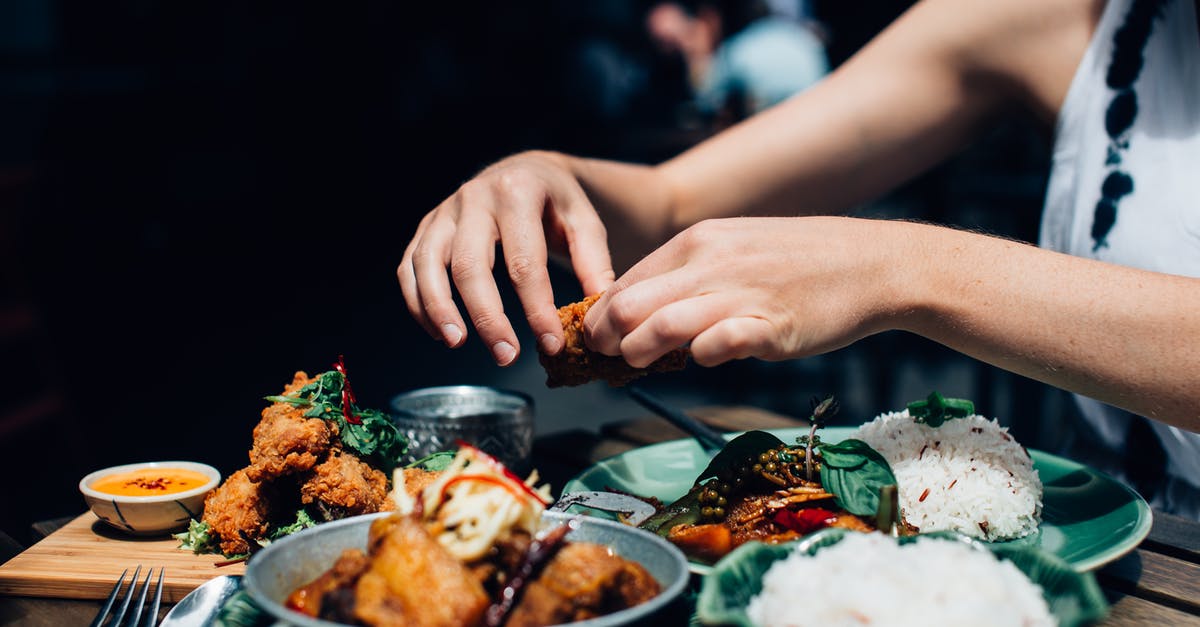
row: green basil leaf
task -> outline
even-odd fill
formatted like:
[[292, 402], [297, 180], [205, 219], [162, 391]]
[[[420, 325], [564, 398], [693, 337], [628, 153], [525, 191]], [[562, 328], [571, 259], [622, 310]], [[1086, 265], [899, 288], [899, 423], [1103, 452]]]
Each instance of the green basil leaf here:
[[963, 418], [974, 414], [974, 406], [972, 402], [966, 399], [946, 398], [934, 390], [926, 399], [909, 403], [907, 409], [916, 422], [920, 422], [935, 428], [939, 427], [948, 419]]
[[763, 431], [748, 431], [731, 440], [710, 462], [701, 474], [695, 480], [696, 486], [707, 479], [724, 475], [732, 476], [734, 467], [744, 462], [748, 458], [756, 457], [761, 453], [784, 444], [778, 437]]
[[834, 444], [820, 443], [819, 450], [822, 459], [821, 480], [823, 489], [834, 495], [839, 507], [859, 516], [874, 516], [878, 508], [880, 487], [895, 484], [896, 480], [886, 460], [866, 443], [856, 439], [850, 439]]

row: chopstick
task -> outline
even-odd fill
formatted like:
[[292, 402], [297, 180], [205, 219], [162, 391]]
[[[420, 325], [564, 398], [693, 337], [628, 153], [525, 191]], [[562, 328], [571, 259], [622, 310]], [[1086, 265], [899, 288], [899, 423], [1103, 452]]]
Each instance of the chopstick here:
[[657, 398], [634, 385], [629, 385], [626, 389], [629, 395], [641, 405], [667, 420], [687, 433], [697, 440], [704, 451], [709, 452], [715, 452], [721, 450], [727, 442], [719, 433], [707, 425], [679, 410], [667, 405]]

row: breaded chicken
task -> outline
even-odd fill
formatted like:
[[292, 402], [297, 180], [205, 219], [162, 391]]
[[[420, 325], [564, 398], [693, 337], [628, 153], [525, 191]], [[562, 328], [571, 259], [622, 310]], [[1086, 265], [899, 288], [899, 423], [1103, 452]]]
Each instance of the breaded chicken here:
[[573, 542], [565, 545], [546, 565], [538, 578], [527, 585], [522, 598], [504, 624], [510, 627], [532, 627], [562, 624], [594, 618], [646, 602], [658, 594], [662, 587], [640, 563], [617, 556], [609, 547], [600, 544]]
[[301, 502], [306, 505], [317, 504], [328, 519], [332, 519], [376, 512], [391, 508], [391, 501], [387, 499], [387, 476], [381, 471], [373, 468], [353, 454], [335, 448], [325, 461], [315, 467], [311, 476], [300, 486]]
[[268, 519], [271, 505], [267, 485], [249, 480], [245, 470], [239, 470], [228, 477], [223, 484], [211, 492], [205, 500], [203, 519], [220, 538], [220, 550], [227, 555], [247, 553], [250, 547], [240, 531], [254, 540], [263, 537], [268, 529]]
[[608, 356], [587, 348], [584, 341], [583, 323], [586, 313], [601, 295], [597, 294], [578, 302], [561, 307], [558, 312], [565, 334], [564, 348], [554, 357], [539, 352], [539, 360], [547, 372], [547, 386], [552, 387], [580, 385], [595, 380], [603, 380], [612, 386], [622, 386], [633, 380], [650, 373], [679, 370], [685, 367], [689, 353], [685, 347], [672, 350], [645, 368], [635, 368], [619, 356]]
[[[288, 403], [274, 403], [263, 410], [261, 420], [253, 431], [253, 445], [249, 453], [251, 464], [246, 470], [248, 477], [255, 481], [269, 481], [285, 475], [309, 471], [324, 457], [329, 450], [333, 431], [324, 419], [303, 417], [304, 408]], [[294, 392], [311, 381], [304, 372], [297, 372], [292, 383], [285, 387], [285, 395]]]
[[408, 516], [391, 516], [374, 521], [369, 532], [369, 549], [371, 565], [355, 584], [355, 622], [371, 625], [402, 625], [416, 627], [437, 627], [455, 625], [481, 625], [490, 601], [481, 583], [471, 575], [467, 567], [442, 547], [420, 521]]

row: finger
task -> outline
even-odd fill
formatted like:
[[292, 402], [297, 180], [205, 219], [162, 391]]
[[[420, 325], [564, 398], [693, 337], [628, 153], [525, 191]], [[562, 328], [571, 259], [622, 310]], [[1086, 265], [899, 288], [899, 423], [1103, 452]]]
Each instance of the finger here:
[[567, 236], [567, 244], [572, 266], [585, 294], [590, 295], [606, 291], [616, 279], [607, 240], [607, 230], [587, 198], [581, 192], [578, 198], [571, 199], [563, 214]]
[[609, 291], [591, 307], [584, 320], [585, 340], [590, 348], [608, 355], [622, 354], [621, 341], [656, 311], [673, 302], [693, 297], [696, 286], [693, 276], [680, 271], [673, 271], [661, 276], [654, 276], [635, 283], [628, 283], [628, 274], [617, 280]]
[[777, 333], [772, 324], [762, 318], [746, 316], [721, 319], [694, 337], [690, 347], [693, 360], [703, 366], [715, 366], [730, 360], [754, 357], [770, 360], [780, 359], [773, 339]]
[[716, 294], [705, 294], [668, 303], [650, 314], [643, 322], [620, 341], [620, 352], [629, 364], [635, 367], [646, 367], [670, 351], [689, 343], [699, 334], [734, 313], [737, 307], [736, 299]]
[[451, 276], [474, 326], [498, 365], [505, 366], [513, 362], [518, 355], [519, 345], [516, 335], [503, 310], [503, 304], [493, 274], [496, 244], [499, 234], [494, 220], [495, 198], [490, 195], [477, 195], [469, 200], [471, 209], [462, 213], [451, 250]]
[[412, 257], [413, 269], [420, 301], [419, 308], [425, 313], [433, 329], [451, 349], [460, 346], [466, 338], [466, 327], [454, 301], [446, 268], [450, 261], [450, 244], [457, 229], [450, 218], [439, 215], [431, 220], [420, 242], [415, 246]]
[[513, 205], [514, 211], [503, 211], [499, 226], [503, 253], [508, 273], [525, 312], [526, 317], [542, 352], [549, 355], [557, 354], [563, 346], [564, 336], [562, 325], [555, 306], [552, 286], [548, 270], [548, 255], [544, 230], [540, 221], [528, 211], [522, 211], [517, 208], [537, 207], [539, 212], [543, 201], [524, 192], [518, 191], [510, 194], [504, 201]]
[[397, 278], [401, 288], [406, 307], [413, 318], [424, 330], [437, 340], [443, 340], [442, 336], [428, 318], [422, 305], [420, 294], [413, 265], [413, 254], [422, 237], [424, 231], [433, 214], [429, 213], [422, 219], [415, 233], [406, 247], [401, 261], [397, 268]]

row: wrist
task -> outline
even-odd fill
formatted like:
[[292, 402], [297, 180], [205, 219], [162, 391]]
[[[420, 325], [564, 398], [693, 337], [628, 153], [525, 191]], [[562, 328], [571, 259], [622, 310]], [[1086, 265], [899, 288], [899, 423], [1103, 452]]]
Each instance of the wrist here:
[[876, 222], [877, 231], [869, 241], [877, 252], [876, 265], [878, 276], [872, 295], [878, 305], [875, 320], [877, 331], [900, 330], [926, 335], [931, 327], [939, 324], [938, 297], [939, 285], [944, 279], [943, 273], [947, 267], [947, 243], [940, 237], [945, 228], [910, 222], [886, 220]]

